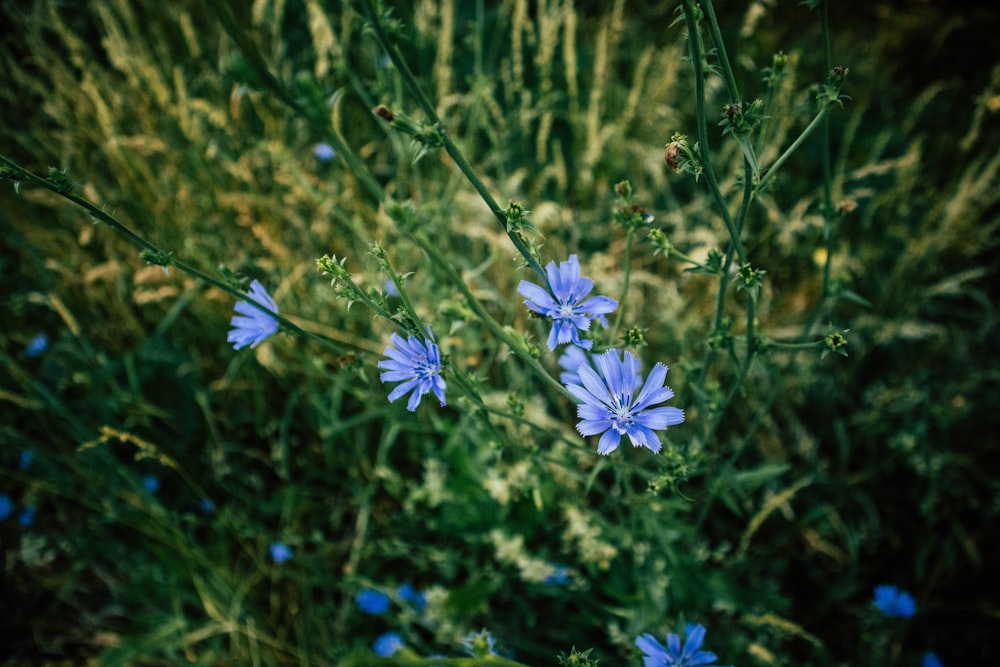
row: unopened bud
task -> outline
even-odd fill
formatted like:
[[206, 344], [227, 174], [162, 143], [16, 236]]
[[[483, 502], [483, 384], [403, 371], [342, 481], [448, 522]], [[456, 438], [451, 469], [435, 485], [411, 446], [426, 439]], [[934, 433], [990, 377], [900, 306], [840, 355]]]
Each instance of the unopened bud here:
[[377, 116], [390, 123], [395, 120], [395, 116], [388, 108], [380, 104], [373, 108], [372, 112]]

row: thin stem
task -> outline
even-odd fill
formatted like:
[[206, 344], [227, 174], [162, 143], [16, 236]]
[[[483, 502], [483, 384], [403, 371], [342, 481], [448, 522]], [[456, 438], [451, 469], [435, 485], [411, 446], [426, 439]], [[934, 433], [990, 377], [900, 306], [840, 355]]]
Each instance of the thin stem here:
[[699, 32], [691, 0], [684, 0], [683, 7], [688, 33], [689, 50], [693, 66], [696, 90], [696, 112], [699, 143], [698, 147], [704, 173], [714, 200], [721, 216], [728, 230], [741, 264], [747, 262], [740, 237], [719, 187], [711, 162], [708, 138], [705, 98], [704, 69], [703, 65], [704, 49]]
[[300, 336], [312, 339], [341, 355], [348, 350], [323, 335], [302, 329], [287, 318], [250, 299], [246, 293], [195, 268], [180, 260], [138, 235], [119, 221], [90, 202], [70, 192], [63, 191], [50, 181], [25, 169], [9, 158], [0, 155], [0, 161], [17, 171], [18, 175], [61, 196], [87, 211], [90, 215], [123, 236], [130, 242], [142, 250], [164, 259], [164, 268], [171, 266], [201, 281], [226, 292], [277, 320], [283, 329]]
[[636, 229], [630, 228], [627, 232], [624, 265], [624, 281], [621, 298], [619, 304], [618, 312], [610, 333], [610, 340], [614, 341], [620, 325], [623, 320], [625, 311], [627, 306], [627, 297], [630, 286], [632, 248]]
[[760, 178], [756, 187], [756, 191], [760, 191], [764, 186], [787, 160], [802, 144], [821, 124], [828, 112], [828, 108], [825, 107], [820, 109], [816, 116], [790, 146], [775, 161]]
[[551, 292], [546, 273], [517, 233], [507, 228], [507, 218], [505, 213], [468, 162], [459, 148], [453, 142], [430, 101], [424, 93], [415, 76], [398, 50], [389, 40], [370, 0], [362, 0], [361, 5], [379, 43], [391, 59], [428, 120], [434, 125], [442, 141], [443, 147], [495, 216], [514, 245], [524, 258], [526, 262], [541, 278], [547, 289]]
[[735, 81], [734, 73], [727, 55], [721, 32], [711, 0], [699, 0], [704, 14], [708, 20], [709, 32], [713, 45], [717, 52], [717, 56], [723, 73], [723, 78], [731, 101], [738, 104], [742, 101]]

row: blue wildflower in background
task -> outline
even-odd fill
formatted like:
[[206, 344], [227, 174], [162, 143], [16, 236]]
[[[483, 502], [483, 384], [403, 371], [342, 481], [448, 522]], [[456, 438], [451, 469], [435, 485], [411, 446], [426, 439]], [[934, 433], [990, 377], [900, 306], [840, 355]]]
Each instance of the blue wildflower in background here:
[[916, 604], [914, 599], [908, 592], [903, 591], [892, 585], [880, 585], [875, 588], [873, 603], [883, 614], [890, 617], [907, 618], [914, 616], [916, 612]]
[[560, 375], [560, 381], [564, 384], [583, 384], [578, 374], [578, 369], [584, 365], [591, 366], [589, 353], [576, 345], [572, 345], [567, 347], [565, 351], [558, 361], [559, 366], [565, 370]]
[[25, 508], [19, 518], [19, 522], [22, 527], [27, 528], [34, 524], [36, 516], [36, 509], [30, 506]]
[[[233, 344], [234, 349], [239, 350], [249, 345], [253, 348], [272, 335], [277, 332], [279, 325], [277, 320], [272, 316], [243, 301], [238, 301], [235, 306], [236, 313], [231, 320], [232, 328], [229, 332], [227, 341]], [[271, 311], [277, 314], [278, 310], [274, 301], [262, 285], [256, 280], [252, 281], [248, 295], [250, 299]]]
[[385, 370], [380, 376], [382, 383], [403, 381], [389, 393], [388, 400], [392, 403], [412, 390], [407, 406], [408, 411], [415, 411], [420, 403], [422, 396], [433, 391], [442, 406], [446, 405], [445, 394], [446, 384], [441, 375], [442, 368], [439, 348], [432, 339], [425, 342], [412, 335], [406, 340], [394, 333], [391, 338], [392, 345], [385, 348], [384, 354], [390, 359], [378, 362], [378, 367]]
[[323, 164], [327, 164], [331, 162], [336, 155], [336, 151], [328, 144], [324, 142], [320, 142], [315, 145], [313, 153], [318, 161]]
[[293, 553], [290, 547], [286, 544], [282, 542], [275, 542], [270, 545], [269, 550], [270, 556], [273, 562], [277, 564], [282, 564], [289, 561], [293, 558]]
[[398, 288], [395, 283], [391, 278], [387, 278], [383, 285], [383, 290], [387, 296], [394, 297], [399, 297], [400, 293]]
[[22, 470], [27, 470], [30, 466], [34, 457], [33, 452], [26, 449], [21, 452], [19, 468]]
[[581, 276], [579, 260], [575, 254], [557, 267], [554, 261], [545, 266], [552, 293], [531, 282], [521, 281], [517, 291], [525, 298], [525, 305], [531, 310], [553, 320], [553, 326], [547, 341], [548, 348], [553, 351], [558, 344], [572, 343], [589, 350], [594, 342], [579, 339], [579, 331], [588, 331], [593, 319], [599, 319], [606, 328], [605, 314], [613, 312], [618, 306], [617, 300], [604, 296], [586, 298], [593, 288], [593, 280]]
[[712, 652], [700, 650], [707, 630], [701, 625], [688, 624], [685, 629], [686, 633], [686, 641], [682, 642], [677, 634], [668, 634], [666, 648], [661, 644], [650, 634], [646, 633], [636, 639], [636, 645], [645, 654], [643, 658], [644, 667], [718, 667], [713, 665], [718, 657]]
[[551, 585], [564, 585], [568, 583], [569, 577], [569, 570], [564, 566], [553, 566], [553, 571], [543, 579], [543, 583]]
[[400, 586], [397, 592], [400, 598], [410, 603], [415, 610], [420, 611], [426, 606], [426, 598], [423, 593], [413, 588], [411, 584], [407, 582]]
[[49, 345], [49, 337], [44, 333], [38, 333], [28, 343], [25, 348], [25, 353], [27, 357], [35, 358], [42, 355], [47, 349]]
[[386, 594], [372, 589], [364, 589], [357, 594], [356, 601], [358, 607], [363, 611], [369, 614], [378, 615], [382, 614], [389, 610], [390, 606], [390, 599]]
[[660, 362], [655, 365], [636, 397], [635, 392], [641, 384], [638, 359], [626, 350], [622, 359], [618, 350], [609, 350], [595, 358], [597, 372], [588, 365], [578, 368], [581, 384], [567, 383], [567, 389], [582, 402], [578, 406], [578, 430], [584, 437], [603, 433], [598, 444], [598, 454], [608, 454], [618, 448], [622, 435], [627, 435], [635, 447], [643, 446], [656, 453], [662, 448], [655, 431], [684, 422], [684, 411], [674, 407], [650, 407], [674, 397], [672, 389], [664, 385], [668, 368]]
[[13, 513], [13, 503], [9, 497], [5, 495], [0, 495], [0, 522], [6, 519]]
[[922, 667], [943, 667], [943, 663], [935, 652], [928, 652], [924, 654], [921, 663]]
[[160, 482], [157, 476], [151, 474], [143, 477], [142, 482], [143, 488], [148, 492], [154, 494], [160, 489]]
[[388, 632], [379, 636], [373, 643], [373, 652], [380, 657], [390, 657], [405, 646], [402, 638], [397, 632]]

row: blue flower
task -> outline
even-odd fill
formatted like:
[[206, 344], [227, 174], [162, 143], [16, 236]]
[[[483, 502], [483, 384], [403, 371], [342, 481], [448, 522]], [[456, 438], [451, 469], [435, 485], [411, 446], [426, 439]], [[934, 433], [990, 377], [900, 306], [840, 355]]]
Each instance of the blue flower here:
[[356, 603], [361, 610], [369, 614], [378, 615], [382, 614], [389, 610], [390, 606], [390, 599], [386, 594], [372, 589], [364, 589], [357, 594]]
[[5, 495], [0, 495], [0, 521], [3, 521], [11, 515], [13, 511], [13, 503], [9, 497]]
[[406, 340], [394, 333], [391, 338], [392, 346], [386, 347], [384, 354], [391, 359], [379, 361], [378, 367], [385, 370], [380, 376], [382, 382], [404, 381], [390, 392], [388, 399], [391, 403], [413, 390], [406, 407], [410, 411], [415, 411], [421, 400], [422, 396], [432, 391], [439, 400], [442, 406], [446, 405], [445, 394], [446, 383], [441, 376], [442, 367], [439, 348], [431, 339], [425, 342], [413, 335]]
[[591, 366], [589, 353], [576, 345], [572, 345], [567, 347], [565, 351], [558, 361], [559, 366], [566, 370], [560, 374], [560, 381], [566, 384], [581, 384], [582, 382], [578, 374], [578, 369], [584, 365]]
[[908, 592], [899, 590], [895, 585], [880, 585], [875, 588], [873, 603], [883, 614], [890, 617], [909, 618], [916, 614], [916, 604], [914, 599]]
[[390, 657], [405, 646], [402, 638], [397, 632], [388, 632], [379, 636], [373, 643], [373, 652], [380, 657]]
[[283, 542], [275, 542], [270, 545], [269, 550], [272, 561], [277, 564], [282, 564], [292, 559], [293, 555], [291, 548]]
[[320, 142], [315, 145], [313, 153], [319, 162], [323, 164], [327, 164], [331, 162], [336, 155], [336, 151], [328, 144], [324, 142]]
[[27, 449], [21, 451], [20, 462], [19, 466], [21, 470], [27, 470], [30, 466], [34, 457], [33, 451]]
[[651, 634], [646, 633], [636, 639], [636, 644], [644, 653], [644, 667], [696, 667], [709, 666], [717, 660], [717, 656], [713, 653], [700, 650], [707, 630], [701, 625], [687, 624], [686, 629], [686, 642], [682, 643], [681, 639], [675, 634], [667, 634], [667, 647], [662, 646]]
[[923, 655], [921, 666], [924, 667], [943, 667], [943, 663], [935, 652], [928, 652]]
[[400, 586], [397, 592], [400, 598], [410, 603], [415, 610], [420, 611], [426, 606], [426, 599], [423, 593], [413, 588], [412, 585], [407, 582]]
[[[277, 320], [272, 316], [243, 301], [236, 302], [235, 309], [236, 313], [230, 321], [233, 328], [229, 331], [227, 342], [233, 343], [234, 349], [239, 350], [249, 345], [254, 348], [261, 342], [277, 332], [279, 325]], [[275, 302], [265, 289], [256, 279], [252, 281], [248, 295], [251, 300], [273, 312], [278, 312]]]
[[598, 444], [598, 454], [608, 454], [618, 447], [622, 435], [627, 435], [635, 447], [644, 446], [656, 453], [662, 448], [655, 431], [684, 422], [684, 411], [674, 407], [649, 407], [674, 397], [671, 388], [664, 385], [668, 368], [660, 362], [655, 365], [637, 396], [633, 397], [640, 385], [639, 360], [626, 350], [623, 359], [619, 359], [619, 351], [612, 349], [596, 357], [597, 372], [589, 366], [580, 366], [578, 372], [582, 384], [569, 383], [565, 387], [582, 402], [578, 405], [578, 430], [584, 437], [603, 433]]
[[559, 566], [553, 565], [553, 572], [545, 576], [543, 583], [551, 585], [564, 585], [568, 583], [569, 577], [569, 570], [564, 566]]
[[575, 254], [557, 267], [554, 261], [545, 266], [552, 293], [533, 283], [522, 281], [518, 288], [518, 293], [525, 297], [525, 304], [532, 311], [552, 319], [554, 324], [546, 342], [550, 350], [554, 350], [558, 344], [572, 343], [589, 350], [594, 342], [579, 339], [579, 331], [589, 331], [592, 320], [599, 319], [606, 328], [607, 324], [604, 314], [613, 312], [618, 306], [617, 300], [604, 296], [597, 296], [585, 299], [594, 287], [593, 280], [581, 276], [578, 258]]
[[206, 514], [211, 514], [215, 512], [215, 507], [214, 503], [210, 500], [206, 498], [203, 498], [199, 501], [198, 506], [201, 511]]
[[25, 508], [19, 518], [19, 522], [21, 526], [27, 528], [34, 524], [36, 515], [36, 509], [30, 506]]
[[399, 297], [400, 293], [398, 288], [395, 283], [391, 278], [387, 278], [383, 285], [383, 290], [387, 296], [394, 297]]
[[26, 356], [33, 358], [40, 356], [47, 350], [49, 343], [49, 337], [44, 333], [39, 333], [32, 338], [25, 347], [25, 352]]
[[160, 489], [160, 480], [154, 475], [150, 474], [143, 477], [142, 482], [143, 488], [148, 492], [154, 494]]

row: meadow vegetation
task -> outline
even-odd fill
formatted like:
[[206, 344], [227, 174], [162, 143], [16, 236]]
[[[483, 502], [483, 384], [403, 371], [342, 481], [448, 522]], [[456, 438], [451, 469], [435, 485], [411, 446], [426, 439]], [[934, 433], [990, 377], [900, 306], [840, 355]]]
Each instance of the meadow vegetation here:
[[[0, 650], [15, 664], [174, 665], [637, 665], [671, 633], [703, 641], [721, 665], [912, 665], [986, 663], [994, 657], [1000, 590], [995, 582], [1000, 371], [996, 265], [1000, 199], [1000, 53], [990, 36], [1000, 24], [987, 4], [953, 16], [929, 3], [795, 2], [698, 2], [259, 0], [252, 2], [41, 1], [0, 5], [1, 278], [6, 322], [0, 331], [0, 552]], [[560, 380], [565, 343], [549, 349], [550, 319], [525, 306], [524, 280], [552, 293], [540, 268], [571, 259], [618, 308], [579, 333], [599, 353], [635, 354], [645, 379], [662, 363], [684, 422], [657, 431], [656, 447], [626, 438], [608, 455], [577, 431], [579, 393]], [[385, 350], [412, 340], [439, 347], [444, 394], [389, 401]], [[244, 301], [244, 317], [281, 327], [277, 334], [226, 341], [235, 305], [255, 283], [273, 298], [279, 321]]]

